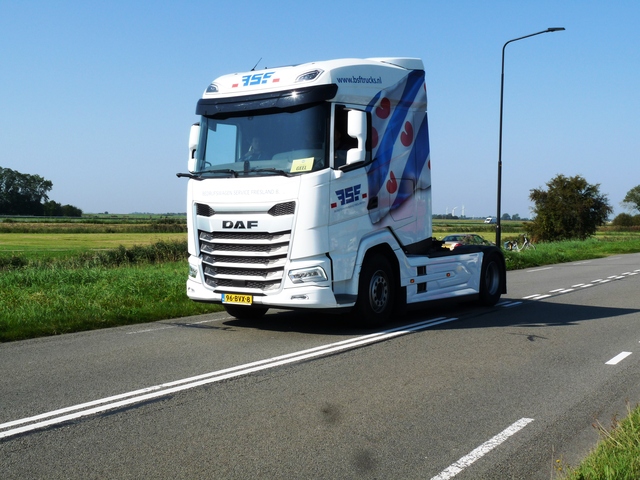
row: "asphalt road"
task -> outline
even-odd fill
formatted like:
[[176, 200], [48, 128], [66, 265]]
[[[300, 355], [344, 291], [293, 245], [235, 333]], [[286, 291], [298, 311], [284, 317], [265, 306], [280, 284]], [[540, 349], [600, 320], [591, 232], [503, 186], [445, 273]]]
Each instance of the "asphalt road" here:
[[474, 303], [427, 305], [379, 331], [354, 329], [342, 317], [276, 312], [260, 322], [243, 322], [217, 314], [0, 345], [0, 478], [27, 478], [252, 478], [501, 479], [553, 479], [558, 466], [576, 463], [599, 439], [593, 423], [609, 426], [614, 415], [620, 417], [640, 400], [640, 253], [508, 273], [508, 293], [497, 307], [483, 308]]

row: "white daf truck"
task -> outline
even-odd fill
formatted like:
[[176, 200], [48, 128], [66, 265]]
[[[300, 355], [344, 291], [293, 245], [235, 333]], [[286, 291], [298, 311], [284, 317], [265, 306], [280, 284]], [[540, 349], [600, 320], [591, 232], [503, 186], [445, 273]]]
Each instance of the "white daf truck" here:
[[379, 326], [408, 305], [448, 298], [475, 296], [485, 305], [494, 305], [506, 290], [506, 267], [499, 247], [467, 245], [450, 251], [432, 236], [431, 174], [425, 78], [422, 60], [411, 58], [334, 59], [330, 60], [226, 75], [212, 81], [197, 104], [196, 113], [201, 119], [190, 131], [188, 171], [177, 176], [188, 177], [187, 209], [189, 264], [187, 295], [195, 301], [221, 303], [230, 315], [240, 318], [259, 318], [270, 308], [343, 312], [353, 310], [366, 324]]

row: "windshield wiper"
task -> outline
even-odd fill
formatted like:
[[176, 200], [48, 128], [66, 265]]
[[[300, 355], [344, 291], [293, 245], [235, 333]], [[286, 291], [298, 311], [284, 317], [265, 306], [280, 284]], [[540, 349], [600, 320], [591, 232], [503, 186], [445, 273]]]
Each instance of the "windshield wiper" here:
[[177, 177], [182, 178], [180, 177], [185, 177], [193, 179], [202, 180], [202, 174], [209, 174], [213, 173], [214, 174], [221, 173], [230, 174], [234, 177], [238, 177], [238, 173], [234, 170], [230, 169], [215, 169], [211, 170], [206, 170], [195, 173], [176, 173]]
[[274, 168], [253, 168], [249, 170], [249, 173], [274, 173], [278, 175], [289, 176], [290, 176], [290, 174], [283, 170]]

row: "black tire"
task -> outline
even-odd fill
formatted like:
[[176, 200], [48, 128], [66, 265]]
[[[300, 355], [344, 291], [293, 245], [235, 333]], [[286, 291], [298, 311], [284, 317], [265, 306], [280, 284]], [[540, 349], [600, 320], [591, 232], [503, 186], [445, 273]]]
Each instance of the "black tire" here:
[[502, 282], [504, 277], [504, 267], [498, 255], [494, 253], [490, 253], [484, 257], [482, 265], [480, 280], [480, 302], [486, 306], [493, 306], [499, 301], [503, 288]]
[[356, 304], [356, 312], [361, 324], [368, 326], [380, 326], [387, 322], [393, 314], [395, 302], [397, 285], [393, 270], [389, 261], [384, 255], [378, 254], [366, 258], [361, 270], [359, 282], [358, 298]]
[[269, 307], [252, 306], [224, 305], [226, 312], [230, 315], [238, 319], [245, 320], [253, 320], [261, 318], [265, 315]]

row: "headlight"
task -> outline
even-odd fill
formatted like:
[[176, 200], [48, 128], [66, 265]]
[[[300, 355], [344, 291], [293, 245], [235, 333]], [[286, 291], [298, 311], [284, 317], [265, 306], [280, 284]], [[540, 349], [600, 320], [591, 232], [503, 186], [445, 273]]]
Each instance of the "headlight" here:
[[316, 70], [310, 71], [298, 76], [295, 81], [295, 83], [301, 82], [305, 82], [314, 80], [320, 75], [323, 73], [323, 70], [317, 69]]
[[206, 93], [218, 93], [219, 91], [218, 85], [214, 83], [211, 83], [207, 88], [205, 92]]
[[294, 270], [289, 271], [288, 275], [292, 282], [297, 284], [311, 282], [319, 282], [328, 280], [326, 273], [323, 268], [318, 266], [314, 267], [306, 268]]

